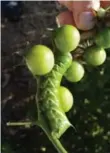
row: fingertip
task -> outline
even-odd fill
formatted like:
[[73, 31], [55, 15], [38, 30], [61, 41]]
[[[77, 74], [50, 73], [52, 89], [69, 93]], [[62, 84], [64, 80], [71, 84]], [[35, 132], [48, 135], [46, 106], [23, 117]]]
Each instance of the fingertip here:
[[89, 1], [74, 1], [73, 6], [74, 6], [73, 9], [73, 16], [76, 24], [79, 29], [84, 30], [89, 30], [93, 28], [96, 22], [95, 17], [95, 16], [92, 10], [95, 9], [93, 10], [97, 10], [100, 6], [100, 2], [99, 0], [95, 1], [91, 1], [93, 0]]
[[60, 13], [56, 18], [56, 22], [58, 26], [64, 25], [67, 24], [71, 25], [75, 25], [75, 23], [71, 12], [67, 11]]
[[92, 12], [88, 11], [84, 11], [86, 12], [81, 12], [80, 14], [76, 14], [79, 16], [75, 16], [74, 20], [75, 18], [76, 27], [77, 25], [78, 29], [83, 30], [87, 31], [85, 30], [91, 30], [94, 26], [96, 22], [95, 17], [94, 17]]
[[110, 6], [110, 1], [102, 0], [100, 1], [102, 2], [100, 2], [102, 7], [104, 8], [108, 8], [106, 7]]

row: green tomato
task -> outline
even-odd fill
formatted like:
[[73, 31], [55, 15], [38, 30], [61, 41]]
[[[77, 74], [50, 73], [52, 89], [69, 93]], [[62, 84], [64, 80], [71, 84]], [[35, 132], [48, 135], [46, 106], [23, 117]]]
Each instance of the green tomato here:
[[26, 63], [29, 69], [32, 73], [34, 75], [44, 75], [50, 72], [52, 69], [54, 65], [54, 56], [52, 51], [47, 47], [43, 45], [35, 45], [35, 47], [34, 45], [28, 53], [27, 53], [25, 57]]
[[60, 86], [59, 89], [59, 99], [60, 105], [64, 112], [67, 112], [72, 108], [74, 101], [72, 94], [66, 87]]
[[55, 34], [54, 35], [54, 41], [56, 46], [59, 51], [65, 53], [73, 51], [78, 45], [80, 41], [80, 34], [76, 27], [75, 27], [71, 25], [65, 25], [57, 29]]
[[105, 16], [106, 12], [107, 11], [103, 8], [99, 8], [98, 12], [97, 10], [97, 15], [99, 18], [103, 18]]
[[98, 66], [102, 64], [103, 64], [106, 59], [106, 53], [104, 49], [100, 47], [96, 46], [92, 46], [92, 47], [87, 48], [87, 50], [84, 56], [85, 59], [87, 63], [94, 66]]
[[66, 79], [71, 82], [79, 82], [83, 77], [85, 72], [83, 67], [79, 62], [75, 61], [73, 61], [71, 65], [67, 71], [65, 75]]
[[110, 48], [110, 28], [106, 28], [102, 29], [97, 35], [96, 33], [95, 39], [95, 43], [99, 46], [106, 49], [106, 48]]

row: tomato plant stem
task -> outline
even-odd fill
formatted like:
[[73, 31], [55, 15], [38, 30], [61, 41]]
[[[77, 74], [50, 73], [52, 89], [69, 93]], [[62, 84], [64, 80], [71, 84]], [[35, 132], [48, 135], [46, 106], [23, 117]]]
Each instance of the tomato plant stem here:
[[105, 12], [110, 11], [110, 6], [105, 9], [107, 11]]
[[42, 115], [39, 115], [39, 125], [48, 137], [49, 139], [57, 150], [58, 152], [59, 153], [68, 153], [62, 145], [59, 139], [58, 139], [53, 136], [52, 135], [47, 125], [46, 124], [45, 120], [43, 119]]

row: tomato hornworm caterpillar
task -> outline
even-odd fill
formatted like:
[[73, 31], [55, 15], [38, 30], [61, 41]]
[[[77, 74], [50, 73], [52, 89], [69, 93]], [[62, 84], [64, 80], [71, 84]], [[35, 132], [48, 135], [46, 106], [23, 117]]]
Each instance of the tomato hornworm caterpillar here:
[[70, 53], [65, 54], [57, 55], [56, 59], [56, 63], [54, 66], [54, 67], [50, 73], [43, 77], [41, 77], [40, 91], [39, 100], [37, 105], [38, 105], [39, 112], [42, 114], [46, 121], [46, 122], [48, 125], [51, 135], [57, 138], [60, 138], [63, 133], [71, 126], [72, 126], [69, 121], [62, 109], [59, 102], [58, 93], [58, 88], [60, 85], [61, 80], [63, 76], [66, 71], [70, 66], [72, 61], [72, 57]]

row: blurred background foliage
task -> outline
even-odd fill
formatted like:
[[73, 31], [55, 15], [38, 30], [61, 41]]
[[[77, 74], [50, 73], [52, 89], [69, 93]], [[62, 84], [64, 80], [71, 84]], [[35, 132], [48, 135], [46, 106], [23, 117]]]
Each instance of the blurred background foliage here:
[[[7, 121], [24, 121], [33, 120], [37, 119], [37, 115], [35, 103], [34, 99], [34, 95], [36, 91], [36, 86], [35, 81], [25, 66], [26, 65], [22, 65], [22, 58], [21, 54], [24, 52], [25, 48], [27, 49], [34, 44], [43, 43], [48, 45], [50, 42], [50, 37], [51, 29], [56, 27], [55, 21], [55, 17], [62, 8], [54, 2], [48, 1], [49, 2], [39, 1], [37, 2], [25, 2], [24, 13], [20, 21], [16, 23], [12, 23], [8, 21], [2, 17], [1, 30], [1, 45], [2, 53], [1, 51], [2, 73], [2, 136], [2, 153], [44, 153], [56, 153], [55, 149], [42, 130], [38, 127], [33, 126], [32, 128], [14, 127], [7, 127], [6, 124]], [[62, 85], [68, 87], [73, 94], [74, 98], [74, 106], [71, 110], [67, 115], [69, 119], [76, 129], [76, 133], [72, 128], [68, 129], [66, 133], [62, 136], [61, 140], [64, 145], [69, 153], [110, 153], [110, 48], [107, 51], [107, 59], [105, 63], [101, 66], [96, 68], [85, 66], [86, 73], [82, 81], [78, 83], [72, 84], [63, 79]]]

